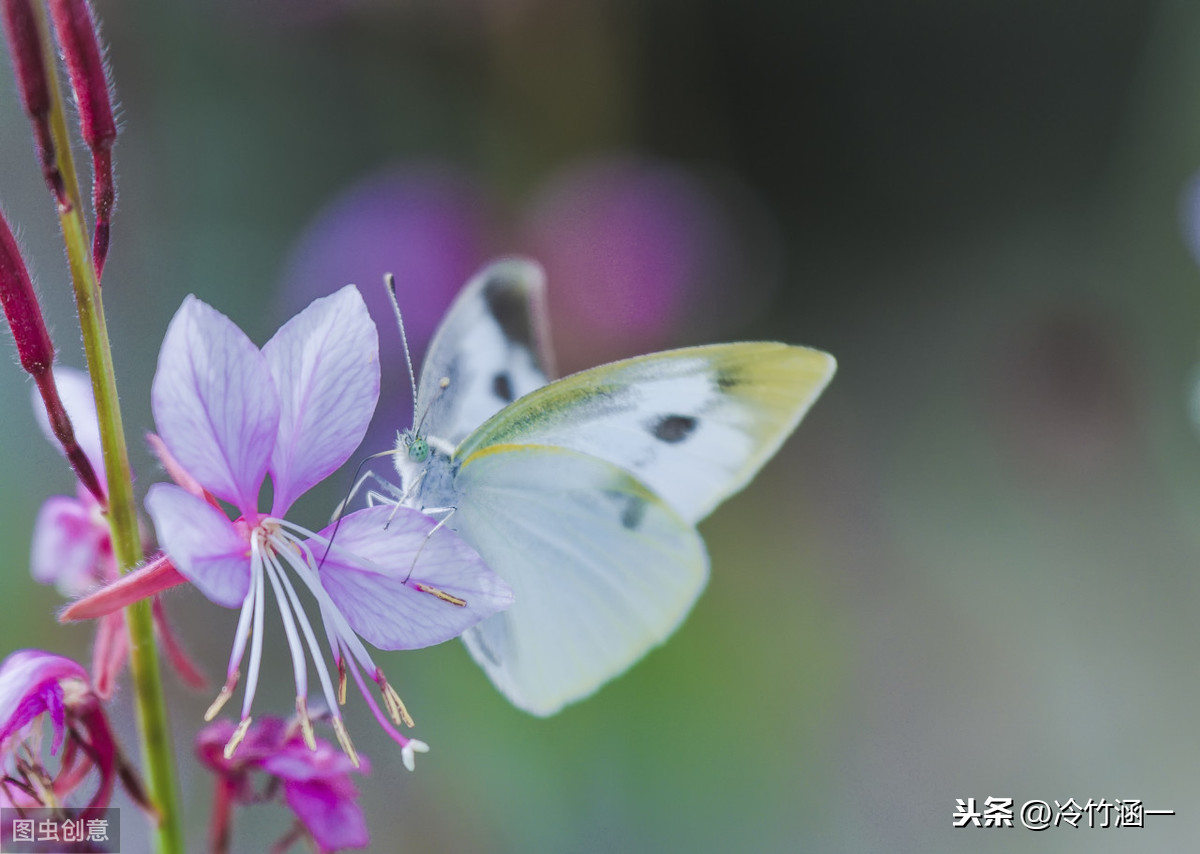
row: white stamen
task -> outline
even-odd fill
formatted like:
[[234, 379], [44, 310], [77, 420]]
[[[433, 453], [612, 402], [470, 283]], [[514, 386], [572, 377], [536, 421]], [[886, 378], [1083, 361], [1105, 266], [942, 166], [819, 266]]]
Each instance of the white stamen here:
[[250, 619], [253, 612], [255, 601], [255, 590], [252, 573], [251, 581], [247, 595], [242, 604], [238, 622], [235, 632], [234, 644], [231, 653], [227, 671], [227, 675], [233, 674], [239, 667], [245, 651], [246, 643], [249, 637], [250, 629]]
[[[357, 635], [350, 626], [321, 583], [314, 569], [316, 562], [312, 553], [307, 544], [289, 538], [290, 542], [302, 549], [304, 555], [304, 559], [289, 550], [281, 550], [276, 545], [276, 553], [289, 564], [317, 600], [328, 631], [336, 636], [337, 640], [343, 644], [369, 673], [374, 673], [377, 668]], [[288, 527], [294, 528], [315, 538], [320, 542], [326, 541], [290, 523], [286, 523]], [[281, 542], [277, 534], [270, 537], [272, 545]]]
[[277, 560], [268, 551], [264, 556], [264, 566], [268, 580], [271, 585], [283, 623], [289, 649], [292, 658], [294, 677], [298, 697], [307, 697], [307, 671], [304, 653], [292, 614], [292, 609], [288, 605], [278, 577], [280, 570], [277, 566]]
[[243, 703], [242, 718], [249, 718], [260, 670], [262, 657], [263, 619], [265, 608], [265, 590], [263, 558], [258, 535], [251, 535], [251, 563], [252, 583], [255, 587], [255, 601], [253, 621], [253, 636], [251, 646], [251, 655]]
[[402, 747], [402, 760], [404, 765], [410, 772], [415, 770], [415, 752], [426, 753], [429, 751], [429, 746], [422, 741], [415, 739], [409, 739], [407, 743]]
[[337, 706], [331, 679], [314, 632], [300, 601], [277, 556], [273, 554], [270, 559], [277, 572], [291, 606], [296, 615], [314, 663], [326, 702], [331, 710], [335, 710]]

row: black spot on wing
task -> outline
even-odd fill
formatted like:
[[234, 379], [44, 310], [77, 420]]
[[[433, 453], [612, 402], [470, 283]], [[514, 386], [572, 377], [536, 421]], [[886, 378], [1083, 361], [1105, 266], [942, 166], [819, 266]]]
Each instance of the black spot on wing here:
[[511, 378], [507, 372], [500, 372], [495, 375], [493, 379], [492, 389], [495, 396], [506, 403], [510, 403], [515, 399], [515, 395]]
[[716, 385], [718, 390], [726, 393], [731, 391], [738, 386], [742, 384], [741, 378], [735, 373], [727, 369], [718, 371], [716, 378]]
[[523, 346], [532, 352], [536, 349], [535, 332], [531, 316], [526, 292], [514, 281], [500, 277], [494, 277], [485, 285], [483, 293], [490, 313], [494, 317], [507, 339]]
[[659, 440], [671, 444], [682, 442], [694, 431], [698, 423], [695, 417], [672, 414], [660, 417], [651, 430], [654, 437]]
[[645, 516], [647, 505], [645, 500], [637, 496], [630, 495], [626, 497], [625, 504], [621, 516], [621, 523], [623, 527], [629, 530], [635, 530], [640, 526]]

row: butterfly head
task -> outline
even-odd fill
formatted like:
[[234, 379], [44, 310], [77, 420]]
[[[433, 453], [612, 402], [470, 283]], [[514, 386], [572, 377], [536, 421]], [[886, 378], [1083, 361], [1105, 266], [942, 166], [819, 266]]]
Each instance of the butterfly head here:
[[411, 462], [419, 464], [425, 462], [429, 459], [431, 451], [430, 446], [426, 438], [418, 433], [415, 429], [410, 429], [403, 432], [401, 439], [407, 457]]

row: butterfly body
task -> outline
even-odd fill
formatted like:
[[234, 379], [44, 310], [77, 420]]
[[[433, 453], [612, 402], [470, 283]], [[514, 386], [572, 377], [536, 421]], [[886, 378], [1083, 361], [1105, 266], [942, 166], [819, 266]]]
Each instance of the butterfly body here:
[[442, 516], [514, 590], [515, 605], [463, 634], [468, 650], [502, 692], [519, 708], [544, 716], [592, 693], [670, 635], [684, 618], [707, 581], [708, 556], [694, 525], [727, 497], [742, 488], [788, 436], [833, 374], [833, 358], [814, 350], [775, 343], [719, 344], [664, 352], [608, 364], [551, 382], [542, 316], [543, 283], [540, 268], [529, 262], [508, 259], [484, 270], [464, 288], [432, 342], [417, 391], [418, 426], [401, 434], [394, 457], [405, 505]]
[[[460, 495], [454, 481], [457, 468], [446, 450], [438, 448], [439, 443], [430, 443], [427, 437], [414, 436], [406, 438], [402, 436], [398, 443], [395, 465], [400, 476], [403, 495], [402, 505], [423, 511], [456, 506]], [[416, 460], [409, 456], [408, 449], [422, 438], [429, 444], [429, 450], [422, 460]]]

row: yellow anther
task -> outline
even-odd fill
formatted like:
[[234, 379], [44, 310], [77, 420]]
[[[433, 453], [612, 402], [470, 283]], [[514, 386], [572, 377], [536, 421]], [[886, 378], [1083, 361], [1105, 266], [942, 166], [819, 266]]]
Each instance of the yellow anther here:
[[235, 671], [229, 678], [205, 713], [204, 718], [206, 722], [213, 720], [225, 704], [232, 696], [240, 676], [239, 672]]
[[435, 587], [419, 582], [415, 586], [422, 592], [428, 593], [443, 601], [459, 607], [464, 607], [468, 604], [466, 600], [447, 593]]
[[359, 758], [345, 728], [343, 720], [339, 717], [334, 717], [332, 723], [339, 743], [343, 750], [356, 768], [360, 766]]
[[224, 757], [227, 761], [232, 759], [237, 749], [245, 737], [252, 721], [252, 717], [245, 717], [241, 721], [226, 745], [224, 749]]

